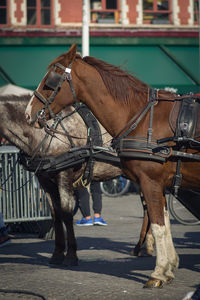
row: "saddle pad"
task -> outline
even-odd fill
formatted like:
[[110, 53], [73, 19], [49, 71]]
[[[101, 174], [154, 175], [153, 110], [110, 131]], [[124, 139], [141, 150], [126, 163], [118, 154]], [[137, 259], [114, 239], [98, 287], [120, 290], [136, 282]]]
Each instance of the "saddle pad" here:
[[[169, 119], [169, 123], [171, 128], [174, 133], [176, 132], [177, 122], [177, 120], [178, 118], [181, 105], [181, 101], [176, 101], [174, 104], [170, 113]], [[194, 137], [196, 137], [194, 138], [200, 137], [200, 108], [198, 112], [196, 128]]]

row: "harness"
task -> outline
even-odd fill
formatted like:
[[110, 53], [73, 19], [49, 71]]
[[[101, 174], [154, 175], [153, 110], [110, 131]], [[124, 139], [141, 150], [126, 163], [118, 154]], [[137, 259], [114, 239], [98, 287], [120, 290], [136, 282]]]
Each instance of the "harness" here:
[[80, 104], [76, 111], [77, 111], [82, 118], [87, 128], [88, 132], [87, 138], [87, 142], [85, 146], [75, 147], [70, 135], [66, 132], [66, 128], [64, 134], [67, 136], [71, 144], [71, 148], [68, 152], [55, 156], [49, 156], [44, 158], [28, 156], [28, 155], [21, 151], [20, 154], [20, 162], [24, 167], [26, 169], [31, 172], [36, 172], [37, 174], [48, 175], [54, 175], [59, 172], [70, 168], [74, 168], [74, 172], [80, 169], [85, 162], [86, 166], [84, 169], [83, 175], [81, 180], [84, 186], [86, 186], [90, 183], [92, 178], [94, 165], [95, 161], [103, 162], [108, 163], [120, 167], [120, 160], [118, 157], [111, 153], [110, 149], [102, 147], [102, 137], [99, 125], [96, 119], [86, 105]]
[[[153, 108], [157, 101], [162, 99], [157, 98], [155, 90], [150, 89], [148, 103], [144, 109], [126, 131], [122, 134], [123, 130], [115, 137], [113, 139], [112, 143], [117, 152], [119, 157], [124, 158], [129, 158], [152, 161], [163, 163], [169, 160], [175, 160], [177, 164], [176, 167], [176, 172], [173, 179], [171, 191], [176, 197], [180, 186], [181, 186], [182, 176], [180, 172], [181, 164], [182, 161], [200, 161], [200, 155], [186, 152], [189, 149], [196, 149], [198, 153], [200, 150], [200, 141], [195, 138], [200, 136], [200, 131], [197, 125], [200, 123], [200, 111], [199, 109], [200, 95], [195, 95], [191, 94], [182, 96], [181, 99], [174, 99], [173, 101], [181, 100], [178, 111], [177, 111], [175, 128], [171, 128], [174, 132], [174, 136], [158, 140], [152, 140], [153, 122]], [[145, 115], [150, 109], [150, 116], [149, 127], [147, 133], [147, 137], [130, 137], [128, 136], [131, 131], [135, 129]], [[169, 146], [167, 142], [174, 142], [175, 146]], [[174, 105], [176, 105], [176, 101]]]
[[[198, 120], [200, 96], [199, 94], [195, 95], [192, 94], [174, 97], [170, 99], [162, 99], [158, 98], [158, 92], [154, 89], [149, 89], [147, 106], [131, 119], [125, 127], [112, 139], [112, 147], [117, 151], [119, 158], [129, 158], [154, 161], [156, 162], [163, 163], [169, 160], [177, 161], [176, 173], [174, 176], [172, 187], [172, 191], [176, 196], [181, 183], [182, 176], [180, 172], [181, 161], [200, 161], [200, 154], [188, 153], [187, 150], [195, 148], [199, 153], [200, 147], [200, 141], [195, 138], [195, 133]], [[154, 107], [158, 101], [164, 101], [162, 100], [169, 101], [175, 101], [173, 102], [181, 101], [181, 103], [176, 124], [176, 128], [174, 136], [158, 140], [152, 140], [153, 125]], [[35, 95], [41, 102], [45, 104], [45, 108], [39, 112], [38, 117], [43, 117], [47, 106], [51, 115], [51, 110], [49, 107], [59, 90], [63, 82], [67, 79], [71, 89], [75, 103], [77, 103], [77, 97], [73, 85], [71, 75], [71, 63], [68, 68], [58, 63], [54, 65], [54, 69], [50, 74], [45, 83], [50, 88], [54, 90], [48, 99], [46, 99], [36, 90]], [[139, 124], [150, 110], [149, 128], [148, 128], [146, 137], [130, 137], [129, 135]], [[56, 67], [60, 68], [64, 71], [62, 75], [55, 72]], [[173, 142], [175, 146], [169, 146], [167, 142]]]
[[73, 148], [69, 151], [57, 156], [51, 156], [43, 158], [36, 158], [30, 162], [31, 156], [26, 155], [24, 152], [20, 152], [20, 163], [23, 164], [24, 168], [31, 172], [35, 172], [37, 168], [37, 174], [50, 175], [54, 175], [59, 172], [65, 170], [69, 168], [73, 168], [80, 167], [83, 163], [87, 162], [90, 156], [91, 150], [95, 161], [109, 163], [118, 167], [120, 166], [120, 161], [118, 157], [108, 152], [109, 150], [106, 148], [95, 146], [91, 149], [88, 145], [84, 147]]

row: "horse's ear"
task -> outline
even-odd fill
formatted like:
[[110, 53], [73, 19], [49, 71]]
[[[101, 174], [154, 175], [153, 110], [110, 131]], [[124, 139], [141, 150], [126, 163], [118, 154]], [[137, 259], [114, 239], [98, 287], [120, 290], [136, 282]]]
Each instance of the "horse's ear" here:
[[69, 60], [70, 63], [73, 62], [73, 61], [75, 58], [77, 50], [77, 45], [76, 44], [72, 44], [72, 45], [68, 52], [67, 51], [67, 56]]

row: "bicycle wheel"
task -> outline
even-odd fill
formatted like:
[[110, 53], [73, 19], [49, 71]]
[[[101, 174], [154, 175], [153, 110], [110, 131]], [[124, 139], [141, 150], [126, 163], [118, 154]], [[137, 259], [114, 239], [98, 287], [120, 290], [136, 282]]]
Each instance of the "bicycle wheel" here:
[[115, 178], [111, 180], [103, 182], [100, 182], [100, 187], [102, 192], [107, 196], [112, 197], [116, 197], [124, 194], [128, 191], [130, 184], [130, 180], [127, 179], [121, 176], [116, 178]]
[[200, 224], [200, 220], [197, 219], [193, 214], [189, 212], [189, 210], [184, 207], [181, 202], [176, 199], [171, 193], [168, 198], [168, 205], [169, 211], [174, 219], [175, 219], [179, 222], [184, 225], [196, 225]]

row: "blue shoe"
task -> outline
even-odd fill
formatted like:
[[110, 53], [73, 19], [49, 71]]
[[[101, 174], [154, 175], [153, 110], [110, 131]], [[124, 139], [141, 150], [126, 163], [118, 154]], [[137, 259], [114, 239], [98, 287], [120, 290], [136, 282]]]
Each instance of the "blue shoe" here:
[[100, 218], [94, 217], [94, 225], [107, 226], [107, 224], [103, 219], [101, 216]]
[[93, 225], [92, 218], [88, 219], [83, 218], [75, 223], [77, 224], [75, 225], [80, 226], [92, 226]]

